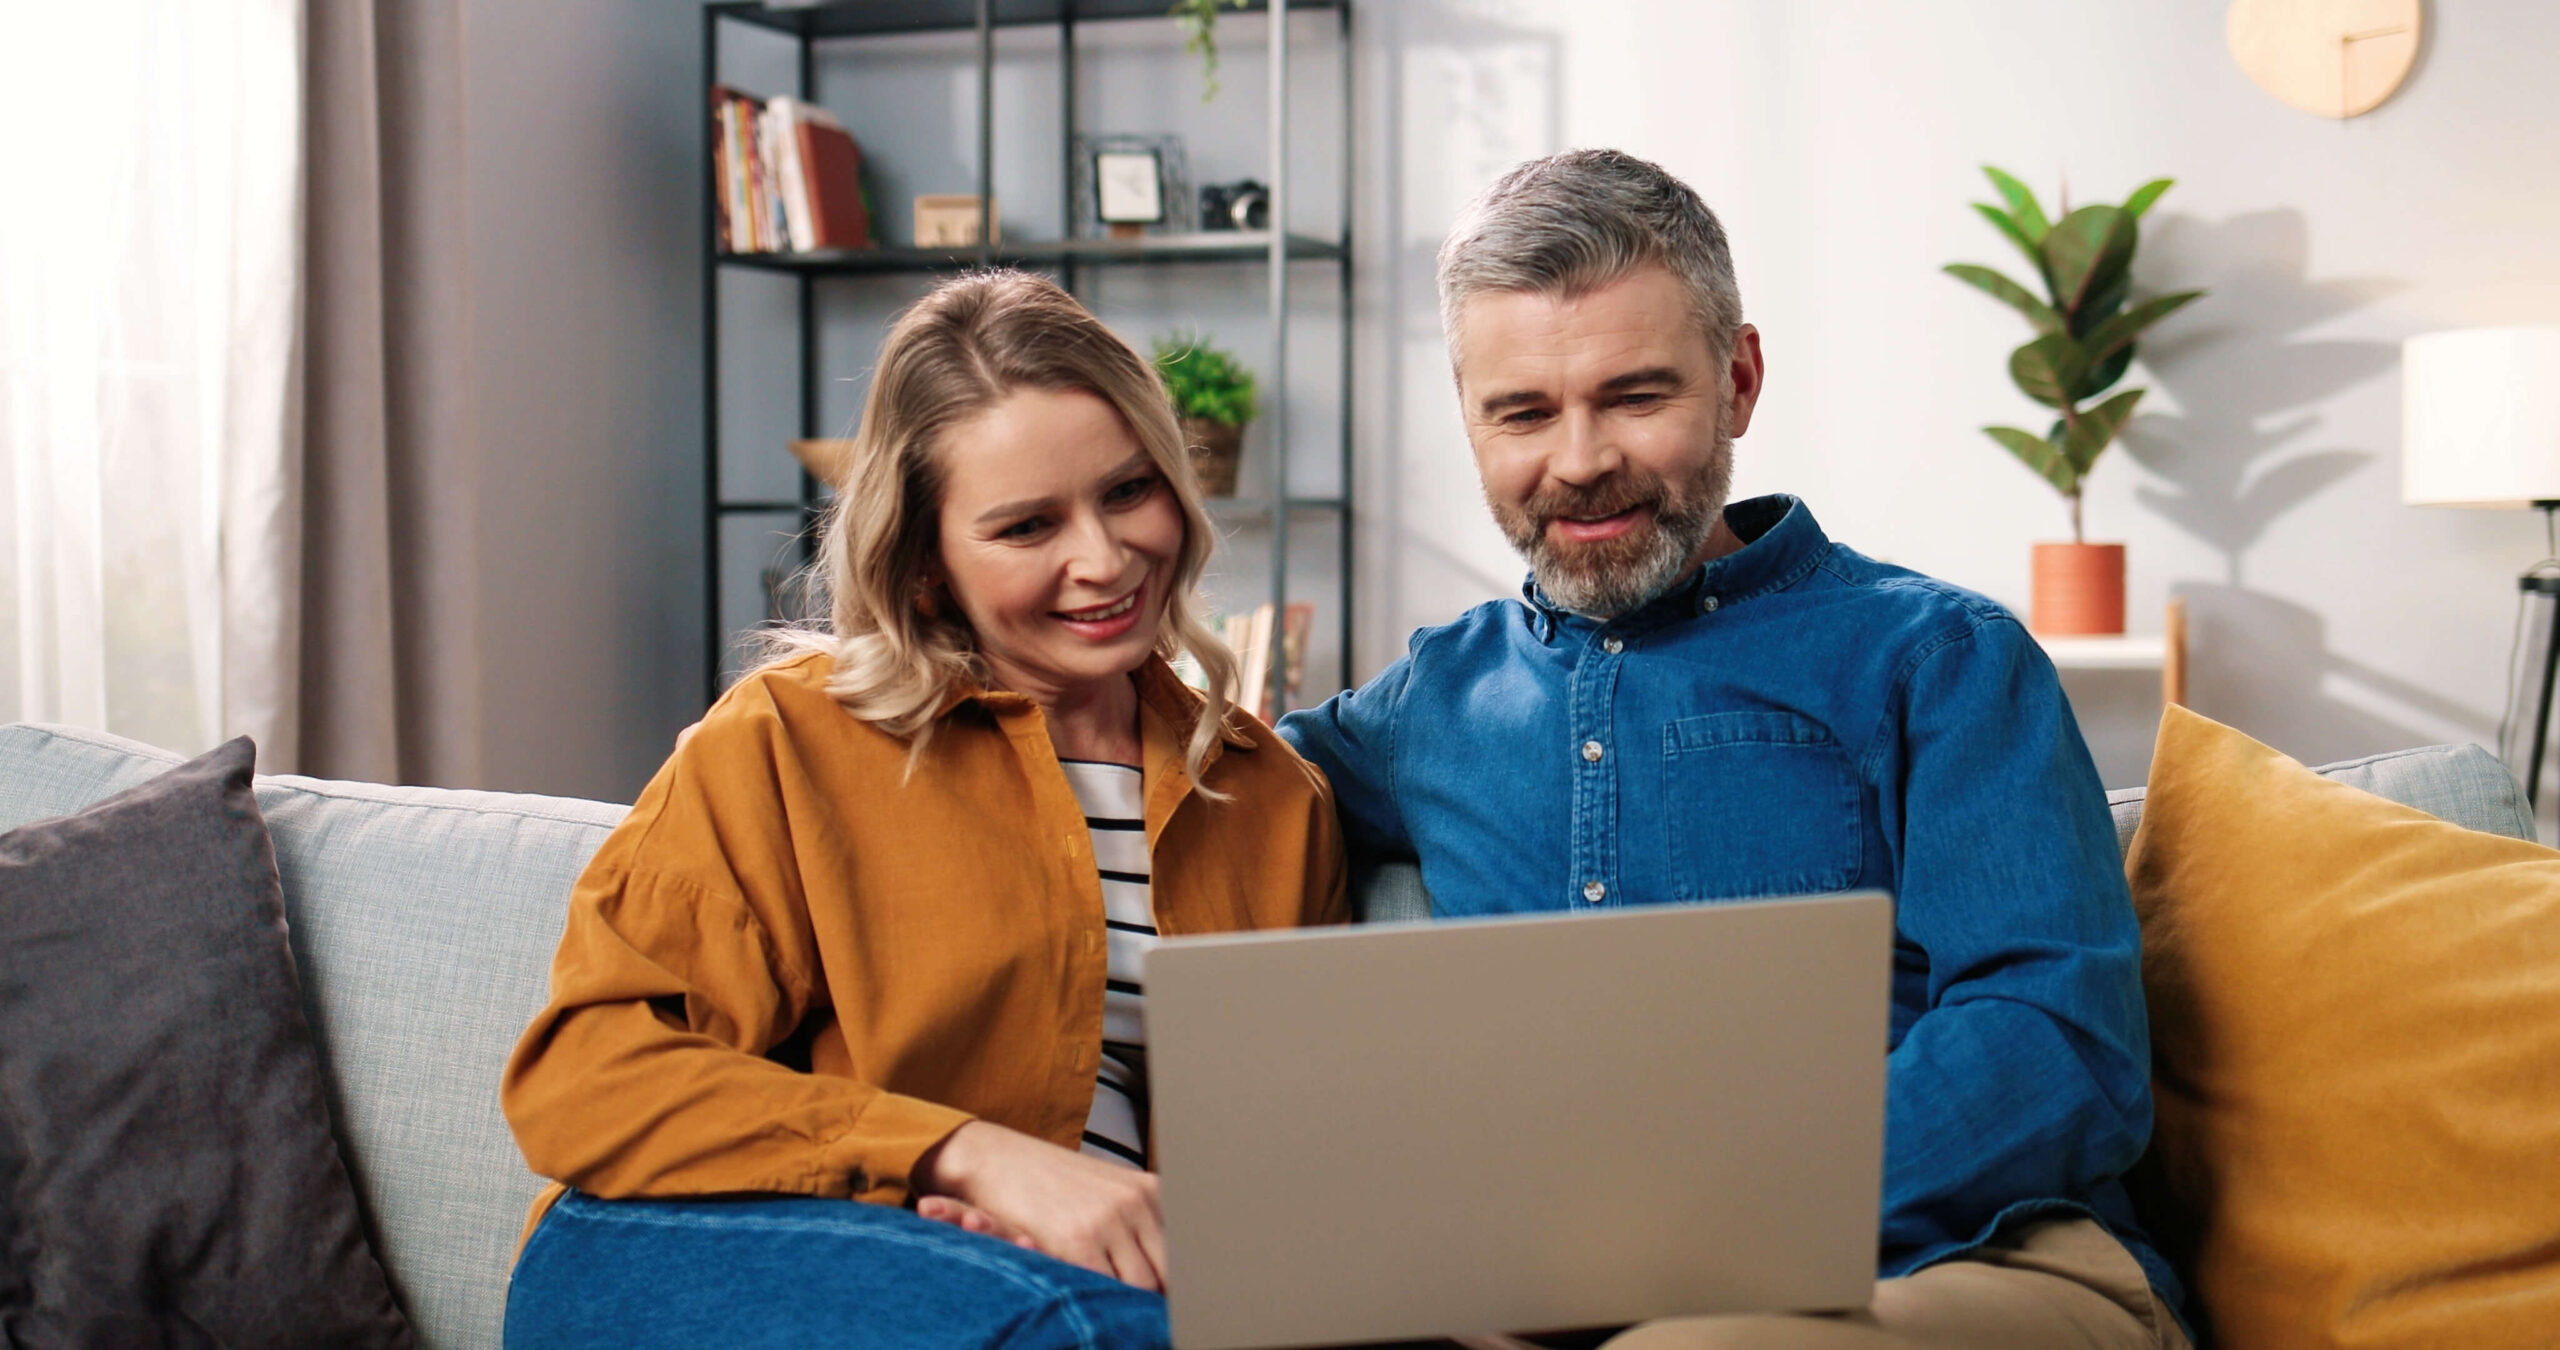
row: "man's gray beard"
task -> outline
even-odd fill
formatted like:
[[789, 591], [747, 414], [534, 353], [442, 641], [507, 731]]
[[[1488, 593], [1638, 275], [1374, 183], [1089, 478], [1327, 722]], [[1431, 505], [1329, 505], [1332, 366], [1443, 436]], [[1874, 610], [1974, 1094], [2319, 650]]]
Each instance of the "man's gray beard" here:
[[1494, 505], [1495, 518], [1516, 550], [1530, 563], [1537, 586], [1550, 600], [1577, 614], [1603, 620], [1631, 612], [1667, 592], [1684, 578], [1714, 530], [1730, 493], [1733, 439], [1719, 431], [1713, 452], [1694, 474], [1675, 487], [1649, 473], [1581, 495], [1582, 500], [1608, 504], [1650, 502], [1655, 506], [1649, 531], [1630, 548], [1622, 538], [1591, 545], [1559, 545], [1550, 540], [1546, 525], [1558, 514], [1602, 514], [1559, 503], [1546, 510], [1534, 499], [1525, 511]]

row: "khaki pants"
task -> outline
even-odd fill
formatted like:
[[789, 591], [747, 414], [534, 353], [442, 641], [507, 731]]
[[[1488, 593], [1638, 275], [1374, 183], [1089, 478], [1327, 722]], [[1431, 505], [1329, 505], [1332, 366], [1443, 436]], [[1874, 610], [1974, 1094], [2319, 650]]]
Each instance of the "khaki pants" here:
[[2128, 1250], [2093, 1220], [2084, 1218], [2034, 1223], [1990, 1246], [1902, 1278], [1879, 1281], [1869, 1309], [1844, 1314], [1723, 1316], [1666, 1320], [1633, 1327], [1605, 1343], [1608, 1350], [1891, 1350], [1898, 1347], [1997, 1347], [2001, 1350], [2044, 1350], [2047, 1346], [2094, 1350], [2190, 1350], [2190, 1344]]

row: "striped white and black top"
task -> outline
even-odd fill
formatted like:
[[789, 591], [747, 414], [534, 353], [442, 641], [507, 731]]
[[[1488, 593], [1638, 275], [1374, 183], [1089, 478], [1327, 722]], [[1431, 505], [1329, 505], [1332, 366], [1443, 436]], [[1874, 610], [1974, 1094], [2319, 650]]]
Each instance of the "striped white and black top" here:
[[1145, 956], [1158, 940], [1151, 900], [1150, 859], [1144, 825], [1142, 772], [1133, 766], [1064, 760], [1061, 764], [1085, 814], [1105, 904], [1108, 956], [1103, 1035], [1097, 1087], [1083, 1135], [1084, 1153], [1142, 1168], [1148, 1164], [1142, 970]]

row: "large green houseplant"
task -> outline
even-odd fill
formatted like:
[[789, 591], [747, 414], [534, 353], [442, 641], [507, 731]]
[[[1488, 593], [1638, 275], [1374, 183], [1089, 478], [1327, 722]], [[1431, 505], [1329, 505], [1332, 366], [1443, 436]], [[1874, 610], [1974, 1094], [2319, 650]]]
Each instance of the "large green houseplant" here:
[[[2036, 627], [2045, 631], [2122, 631], [2122, 545], [2088, 545], [2082, 522], [2083, 484], [2099, 458], [2126, 425], [2146, 391], [2138, 388], [2109, 394], [2133, 361], [2140, 335], [2205, 292], [2179, 291], [2135, 301], [2130, 276], [2142, 216], [2174, 182], [2163, 177], [2144, 184], [2120, 205], [2092, 204], [2073, 209], [2064, 197], [2057, 218], [2049, 218], [2029, 187], [1996, 167], [1984, 167], [2002, 202], [1972, 205], [2028, 259], [2041, 286], [2034, 290], [1985, 265], [1953, 262], [1943, 269], [2019, 312], [2036, 333], [2009, 355], [2008, 373], [2024, 395], [2058, 414], [2043, 435], [2013, 426], [1987, 426], [1983, 431], [2066, 497], [2073, 531], [2071, 546], [2037, 545]], [[2094, 614], [2070, 615], [2068, 602], [2048, 620], [2044, 593], [2048, 577], [2107, 570], [2111, 561], [2114, 591], [2112, 624], [2101, 599]]]
[[1256, 407], [1256, 378], [1231, 353], [1208, 345], [1192, 334], [1160, 337], [1153, 345], [1153, 363], [1164, 380], [1189, 447], [1192, 467], [1205, 495], [1232, 496], [1237, 486], [1243, 435]]

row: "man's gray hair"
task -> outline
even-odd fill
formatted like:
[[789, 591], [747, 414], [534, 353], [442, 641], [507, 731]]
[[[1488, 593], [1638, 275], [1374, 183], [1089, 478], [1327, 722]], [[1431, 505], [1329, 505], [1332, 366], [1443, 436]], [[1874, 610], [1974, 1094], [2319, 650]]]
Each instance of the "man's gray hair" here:
[[1720, 361], [1730, 356], [1744, 319], [1726, 236], [1716, 217], [1692, 189], [1655, 164], [1615, 150], [1573, 150], [1530, 161], [1514, 168], [1468, 205], [1444, 241], [1436, 258], [1441, 314], [1454, 365], [1458, 319], [1467, 301], [1485, 292], [1535, 292], [1572, 300], [1650, 264], [1666, 267], [1688, 291], [1693, 316]]

